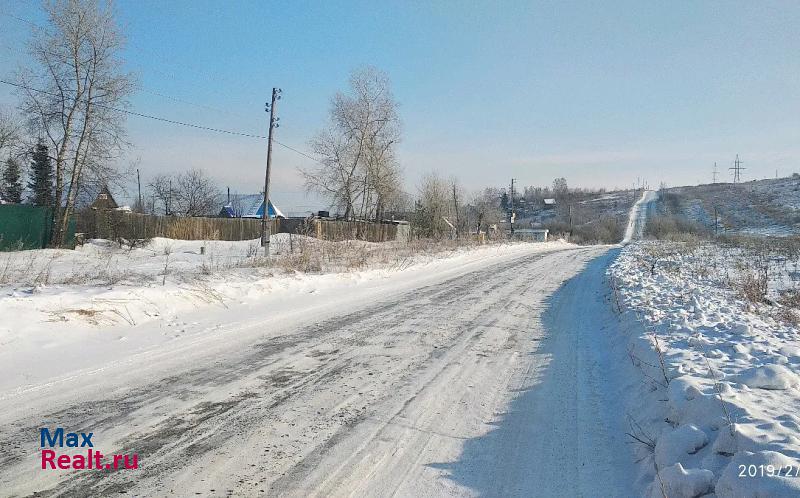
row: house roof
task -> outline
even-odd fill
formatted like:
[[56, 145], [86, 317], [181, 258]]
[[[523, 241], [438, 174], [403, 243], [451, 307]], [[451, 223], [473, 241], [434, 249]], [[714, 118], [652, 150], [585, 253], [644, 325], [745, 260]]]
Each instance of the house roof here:
[[116, 209], [118, 205], [107, 187], [103, 187], [97, 196], [95, 200], [90, 206], [90, 208], [95, 209]]
[[555, 205], [556, 203], [556, 199], [552, 198], [545, 198], [543, 201], [545, 205]]
[[[254, 194], [252, 195], [238, 195], [232, 196], [231, 200], [223, 206], [219, 215], [233, 218], [237, 217], [246, 218], [263, 218], [264, 195], [260, 194]], [[268, 215], [271, 219], [278, 217], [285, 218], [285, 215], [270, 200]]]

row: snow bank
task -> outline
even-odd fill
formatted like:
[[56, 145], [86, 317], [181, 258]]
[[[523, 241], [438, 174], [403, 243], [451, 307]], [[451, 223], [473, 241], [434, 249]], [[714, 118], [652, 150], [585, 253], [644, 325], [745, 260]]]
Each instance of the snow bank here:
[[718, 498], [762, 498], [795, 497], [800, 496], [800, 477], [797, 473], [800, 461], [789, 458], [782, 454], [774, 451], [762, 451], [755, 453], [746, 451], [735, 454], [723, 471], [716, 484], [715, 491]]
[[713, 489], [713, 473], [707, 470], [695, 469], [685, 469], [679, 462], [674, 465], [666, 468], [660, 472], [660, 478], [651, 485], [648, 495], [651, 498], [662, 498], [666, 496], [669, 498], [693, 498], [710, 493]]
[[641, 378], [641, 388], [629, 395], [632, 433], [647, 444], [636, 444], [642, 464], [640, 483], [650, 496], [698, 496], [714, 491], [718, 497], [768, 497], [799, 496], [800, 477], [789, 478], [771, 475], [739, 477], [739, 465], [796, 465], [800, 464], [800, 332], [795, 326], [775, 318], [766, 308], [743, 302], [730, 286], [738, 270], [725, 256], [721, 248], [709, 244], [691, 248], [679, 243], [639, 242], [626, 246], [608, 272], [616, 308], [620, 311], [621, 330], [628, 335], [628, 353]]
[[789, 389], [798, 385], [798, 376], [785, 366], [781, 365], [766, 365], [745, 370], [734, 378], [735, 381], [746, 385], [751, 388], [756, 388], [772, 390], [784, 390]]
[[658, 440], [654, 451], [656, 464], [660, 468], [666, 468], [678, 463], [686, 463], [685, 456], [695, 454], [699, 450], [708, 444], [708, 437], [702, 430], [691, 424], [682, 425], [674, 429], [665, 429], [665, 431]]

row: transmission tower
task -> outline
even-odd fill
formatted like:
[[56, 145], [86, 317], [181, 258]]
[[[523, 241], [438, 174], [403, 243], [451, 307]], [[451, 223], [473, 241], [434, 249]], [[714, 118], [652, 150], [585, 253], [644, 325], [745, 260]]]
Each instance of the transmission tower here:
[[741, 171], [747, 169], [741, 166], [742, 163], [739, 158], [738, 153], [734, 162], [734, 166], [728, 169], [733, 170], [734, 174], [734, 183], [739, 183], [741, 180]]

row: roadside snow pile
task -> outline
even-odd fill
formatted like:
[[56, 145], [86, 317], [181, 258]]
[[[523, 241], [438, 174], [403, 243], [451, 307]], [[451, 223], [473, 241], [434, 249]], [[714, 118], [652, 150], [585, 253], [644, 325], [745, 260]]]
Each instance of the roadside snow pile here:
[[772, 390], [784, 390], [789, 389], [798, 385], [798, 376], [785, 366], [774, 364], [776, 365], [766, 365], [749, 369], [734, 377], [733, 380], [752, 388], [758, 388]]
[[[745, 299], [740, 277], [751, 270], [730, 258], [728, 250], [710, 243], [642, 242], [626, 246], [608, 272], [623, 328], [629, 334], [628, 351], [632, 363], [642, 375], [642, 389], [629, 395], [632, 442], [636, 442], [643, 466], [640, 485], [652, 497], [695, 497], [714, 492], [717, 497], [800, 497], [800, 333], [792, 316], [774, 311], [786, 308], [766, 296], [778, 296], [788, 284], [779, 271], [772, 271], [761, 290], [766, 291], [761, 303]], [[743, 249], [742, 256], [756, 258]]]

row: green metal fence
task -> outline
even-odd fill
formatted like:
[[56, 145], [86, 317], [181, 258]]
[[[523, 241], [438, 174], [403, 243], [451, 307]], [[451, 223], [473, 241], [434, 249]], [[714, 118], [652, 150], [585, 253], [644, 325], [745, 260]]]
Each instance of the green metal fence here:
[[[35, 249], [48, 247], [52, 234], [52, 210], [46, 207], [18, 204], [5, 204], [0, 206], [0, 251]], [[66, 237], [67, 247], [74, 247], [75, 221], [70, 220]]]

